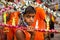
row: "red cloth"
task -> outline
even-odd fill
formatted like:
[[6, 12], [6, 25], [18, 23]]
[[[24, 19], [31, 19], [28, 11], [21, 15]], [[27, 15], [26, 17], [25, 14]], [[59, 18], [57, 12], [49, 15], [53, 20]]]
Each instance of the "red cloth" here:
[[41, 4], [42, 3], [41, 0], [36, 0], [37, 3]]

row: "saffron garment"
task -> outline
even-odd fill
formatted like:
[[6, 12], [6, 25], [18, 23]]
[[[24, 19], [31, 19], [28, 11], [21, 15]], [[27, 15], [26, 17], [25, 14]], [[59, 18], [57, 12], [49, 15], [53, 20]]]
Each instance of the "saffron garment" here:
[[[36, 22], [38, 19], [38, 24], [37, 29], [45, 29], [46, 27], [45, 21], [44, 21], [46, 17], [46, 14], [44, 10], [42, 9], [44, 8], [36, 7], [36, 12], [35, 19], [33, 24], [34, 28], [36, 26]], [[44, 32], [42, 32], [36, 31], [35, 35], [35, 39], [33, 40], [44, 40]]]
[[[7, 22], [8, 25], [14, 25], [14, 26], [18, 25], [19, 19], [19, 12], [15, 12], [11, 13], [8, 21]], [[12, 28], [14, 27], [10, 28], [9, 27], [9, 32], [7, 32], [7, 40], [12, 40], [12, 39], [16, 40], [15, 31], [16, 33], [16, 28]]]
[[24, 32], [26, 36], [25, 40], [30, 40], [31, 34], [25, 30], [22, 31]]

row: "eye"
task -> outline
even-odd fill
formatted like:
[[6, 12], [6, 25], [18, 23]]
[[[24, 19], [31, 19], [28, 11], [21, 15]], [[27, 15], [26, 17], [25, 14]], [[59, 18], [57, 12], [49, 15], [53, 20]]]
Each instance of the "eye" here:
[[34, 18], [34, 16], [31, 17]]
[[28, 18], [30, 18], [30, 16], [25, 16]]

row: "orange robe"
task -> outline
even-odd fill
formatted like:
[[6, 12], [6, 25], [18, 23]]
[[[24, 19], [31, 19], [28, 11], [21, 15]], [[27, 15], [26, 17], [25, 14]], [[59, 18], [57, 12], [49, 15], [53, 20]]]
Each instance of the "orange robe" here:
[[[19, 16], [19, 12], [14, 12], [10, 14], [10, 18], [8, 22], [7, 20], [7, 24], [12, 25], [12, 21], [14, 17], [15, 19], [15, 25], [18, 25], [19, 19], [18, 14]], [[14, 40], [16, 40], [15, 31], [16, 33], [16, 28], [9, 28], [9, 32], [7, 34], [7, 40], [12, 40], [13, 36], [14, 38]]]
[[25, 30], [22, 32], [24, 32], [26, 36], [25, 40], [30, 40], [31, 35], [30, 34], [30, 33]]
[[[46, 15], [45, 11], [41, 8], [37, 7], [36, 9], [36, 13], [35, 18], [33, 25], [35, 27], [37, 19], [38, 21], [38, 29], [45, 29], [46, 27], [45, 20], [44, 22]], [[44, 32], [42, 32], [36, 31], [35, 36], [35, 40], [44, 40]]]

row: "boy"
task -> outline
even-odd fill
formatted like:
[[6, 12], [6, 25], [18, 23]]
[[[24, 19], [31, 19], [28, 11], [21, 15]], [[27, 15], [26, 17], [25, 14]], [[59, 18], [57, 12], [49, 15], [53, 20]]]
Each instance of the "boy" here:
[[[32, 12], [33, 11], [33, 8], [32, 8], [32, 11], [31, 8], [29, 8], [27, 7], [27, 9], [25, 10], [25, 14], [23, 16], [24, 16], [24, 21], [28, 24], [28, 28], [27, 29], [30, 29], [28, 33], [26, 33], [27, 34], [26, 36], [28, 36], [27, 39], [25, 39], [25, 36], [24, 36], [25, 33], [20, 30], [20, 31], [17, 31], [17, 33], [16, 34], [20, 36], [17, 36], [17, 38], [18, 40], [30, 40], [29, 38], [29, 35], [30, 35], [31, 40], [44, 40], [44, 32], [34, 31], [34, 28], [36, 26], [36, 21], [38, 20], [38, 26], [37, 26], [38, 29], [45, 29], [46, 28], [45, 21], [44, 21], [46, 16], [45, 11], [42, 8], [38, 7], [35, 8], [34, 10], [36, 10], [36, 12], [35, 11], [34, 12]], [[31, 15], [30, 13], [32, 13]], [[25, 32], [27, 32], [26, 30]], [[26, 12], [28, 12], [26, 13]], [[32, 16], [32, 15], [34, 15]], [[32, 24], [32, 23], [34, 23]], [[33, 25], [31, 26], [31, 25]], [[27, 10], [28, 9], [28, 10]], [[29, 9], [30, 9], [30, 10]], [[29, 10], [29, 11], [28, 10]], [[36, 14], [35, 14], [36, 13]], [[30, 33], [30, 34], [29, 34]]]
[[[35, 13], [36, 13], [35, 9], [31, 6], [28, 6], [25, 10], [24, 15], [23, 13], [24, 22], [25, 22], [23, 26], [24, 27], [28, 28], [27, 29], [27, 31], [23, 30], [17, 30], [16, 34], [17, 40], [34, 40], [34, 27], [33, 29], [32, 24], [34, 21]], [[25, 26], [25, 24], [26, 24], [26, 25]]]

